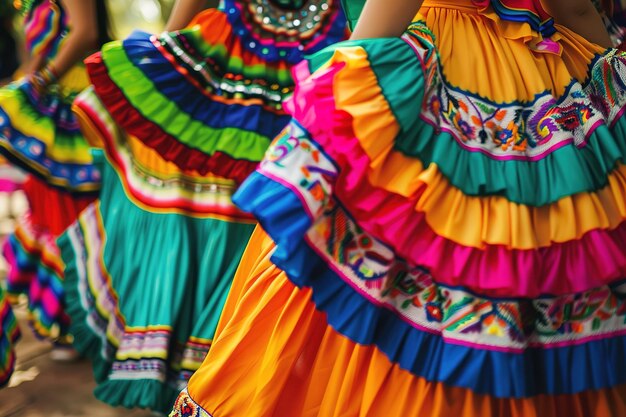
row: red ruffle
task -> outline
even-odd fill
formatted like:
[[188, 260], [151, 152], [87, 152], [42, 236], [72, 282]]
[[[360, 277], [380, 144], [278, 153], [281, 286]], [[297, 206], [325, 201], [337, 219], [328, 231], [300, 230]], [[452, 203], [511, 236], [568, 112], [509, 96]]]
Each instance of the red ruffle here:
[[92, 196], [76, 197], [78, 196], [51, 187], [45, 182], [31, 175], [26, 180], [23, 187], [24, 192], [28, 200], [30, 208], [30, 220], [33, 226], [46, 230], [54, 236], [59, 236], [71, 223], [75, 221], [81, 211], [96, 199]]
[[116, 122], [125, 130], [142, 141], [148, 146], [154, 149], [166, 160], [172, 162], [183, 170], [196, 171], [203, 176], [210, 173], [233, 180], [239, 184], [256, 169], [259, 162], [235, 159], [223, 152], [216, 152], [212, 155], [208, 155], [198, 150], [187, 147], [166, 132], [158, 125], [148, 120], [128, 101], [123, 93], [109, 77], [100, 53], [96, 53], [85, 60], [90, 78], [100, 99]]

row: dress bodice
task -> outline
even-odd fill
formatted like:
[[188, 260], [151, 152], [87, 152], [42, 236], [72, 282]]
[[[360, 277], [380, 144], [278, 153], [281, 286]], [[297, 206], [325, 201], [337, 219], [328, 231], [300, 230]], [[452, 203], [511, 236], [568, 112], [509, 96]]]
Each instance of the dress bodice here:
[[25, 40], [27, 52], [32, 56], [43, 55], [49, 58], [56, 54], [60, 44], [67, 34], [69, 29], [67, 15], [58, 0], [36, 0], [31, 2], [25, 12]]
[[[553, 25], [553, 21], [541, 3], [541, 0], [462, 0], [450, 1], [426, 0], [423, 4], [431, 7], [435, 7], [444, 4], [448, 7], [456, 5], [461, 8], [469, 6], [473, 6], [482, 11], [492, 10], [503, 20], [514, 21], [529, 24], [533, 30], [539, 32], [544, 36], [551, 36], [555, 30]], [[342, 0], [345, 13], [353, 29], [361, 12], [366, 0]]]

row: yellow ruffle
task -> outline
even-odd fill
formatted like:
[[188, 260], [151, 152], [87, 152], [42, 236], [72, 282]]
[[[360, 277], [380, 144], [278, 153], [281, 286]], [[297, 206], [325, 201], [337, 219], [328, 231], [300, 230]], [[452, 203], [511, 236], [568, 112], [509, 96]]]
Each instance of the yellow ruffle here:
[[69, 69], [63, 77], [59, 81], [59, 85], [63, 93], [68, 95], [74, 93], [78, 93], [85, 89], [90, 83], [89, 78], [86, 71], [85, 67], [82, 63]]
[[117, 145], [126, 147], [132, 156], [134, 163], [140, 166], [145, 172], [149, 172], [153, 176], [164, 180], [171, 179], [178, 179], [187, 183], [216, 183], [229, 184], [234, 187], [234, 181], [211, 174], [201, 175], [195, 171], [182, 171], [177, 165], [162, 158], [157, 151], [147, 146], [140, 140], [134, 136], [130, 135], [126, 135], [126, 144], [119, 144]]
[[620, 165], [609, 178], [609, 185], [595, 193], [582, 193], [563, 198], [552, 204], [540, 207], [526, 206], [509, 202], [506, 198], [498, 196], [482, 197], [470, 197], [463, 194], [459, 189], [453, 188], [433, 163], [420, 177], [426, 187], [415, 207], [416, 211], [425, 212], [428, 225], [438, 234], [465, 246], [482, 248], [486, 245], [504, 245], [513, 249], [531, 249], [548, 246], [552, 243], [562, 243], [579, 239], [586, 233], [596, 229], [614, 229], [626, 219], [626, 166]]

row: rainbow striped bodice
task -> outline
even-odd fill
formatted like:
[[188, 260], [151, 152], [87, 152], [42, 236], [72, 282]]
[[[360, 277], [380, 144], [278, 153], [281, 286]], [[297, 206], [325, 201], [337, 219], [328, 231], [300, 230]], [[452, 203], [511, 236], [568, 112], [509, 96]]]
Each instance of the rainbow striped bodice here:
[[25, 38], [26, 48], [30, 56], [43, 56], [50, 58], [56, 55], [60, 44], [68, 32], [68, 24], [67, 15], [58, 0], [37, 0], [25, 16]]

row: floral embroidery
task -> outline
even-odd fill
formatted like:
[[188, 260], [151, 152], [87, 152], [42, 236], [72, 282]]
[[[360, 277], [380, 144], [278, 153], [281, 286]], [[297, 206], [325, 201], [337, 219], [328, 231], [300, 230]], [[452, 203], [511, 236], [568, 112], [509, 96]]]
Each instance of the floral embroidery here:
[[[306, 240], [343, 280], [373, 303], [393, 311], [405, 321], [422, 330], [442, 334], [449, 342], [478, 344], [493, 347], [517, 349], [563, 343], [577, 343], [590, 337], [608, 337], [615, 333], [626, 332], [626, 283], [594, 289], [584, 293], [536, 299], [493, 299], [455, 287], [450, 287], [437, 283], [425, 268], [408, 264], [396, 256], [390, 248], [364, 231], [331, 196], [332, 184], [338, 173], [336, 167], [300, 125], [294, 121], [271, 146], [259, 172], [289, 187], [305, 202], [313, 223], [306, 233]], [[501, 132], [501, 138], [514, 147], [515, 127], [511, 126], [508, 132]]]
[[[326, 244], [325, 251], [333, 256], [339, 263], [349, 266], [353, 272], [362, 280], [374, 280], [386, 275], [389, 267], [393, 261], [393, 252], [378, 244], [355, 223], [347, 220], [347, 218], [339, 216], [329, 217], [329, 222], [320, 222], [315, 224], [316, 232], [324, 236]], [[340, 209], [335, 206], [335, 210]], [[327, 208], [332, 207], [330, 204]]]
[[[608, 287], [603, 287], [579, 294], [537, 299], [492, 299], [466, 291], [462, 288], [453, 288], [437, 283], [425, 269], [411, 266], [391, 253], [389, 249], [359, 228], [347, 215], [340, 206], [335, 205], [321, 216], [307, 234], [307, 239], [343, 279], [376, 303], [391, 309], [418, 328], [441, 333], [449, 340], [503, 347], [524, 348], [578, 340], [582, 337], [599, 336], [626, 331], [626, 283]], [[328, 230], [342, 225], [337, 233], [341, 238], [328, 237]], [[368, 243], [364, 248], [362, 242]]]
[[334, 164], [327, 158], [323, 154], [313, 142], [308, 139], [308, 133], [296, 121], [292, 121], [277, 137], [267, 151], [264, 159], [261, 163], [262, 170], [271, 175], [276, 174], [277, 178], [284, 174], [284, 168], [296, 166], [300, 169], [292, 172], [288, 181], [296, 186], [307, 190], [306, 195], [308, 208], [316, 210], [320, 209], [325, 205], [329, 204], [332, 187], [330, 186], [337, 174]]
[[424, 22], [415, 22], [402, 37], [414, 50], [421, 63], [427, 87], [422, 104], [421, 117], [438, 129], [452, 134], [460, 145], [471, 151], [485, 152], [494, 158], [515, 158], [522, 159], [544, 157], [558, 147], [571, 143], [582, 147], [594, 129], [603, 124], [610, 126], [626, 105], [626, 53], [612, 51], [593, 64], [590, 81], [584, 86], [573, 80], [563, 98], [557, 99], [549, 92], [539, 95], [531, 102], [493, 103], [450, 85], [443, 75], [432, 33], [425, 26]]

